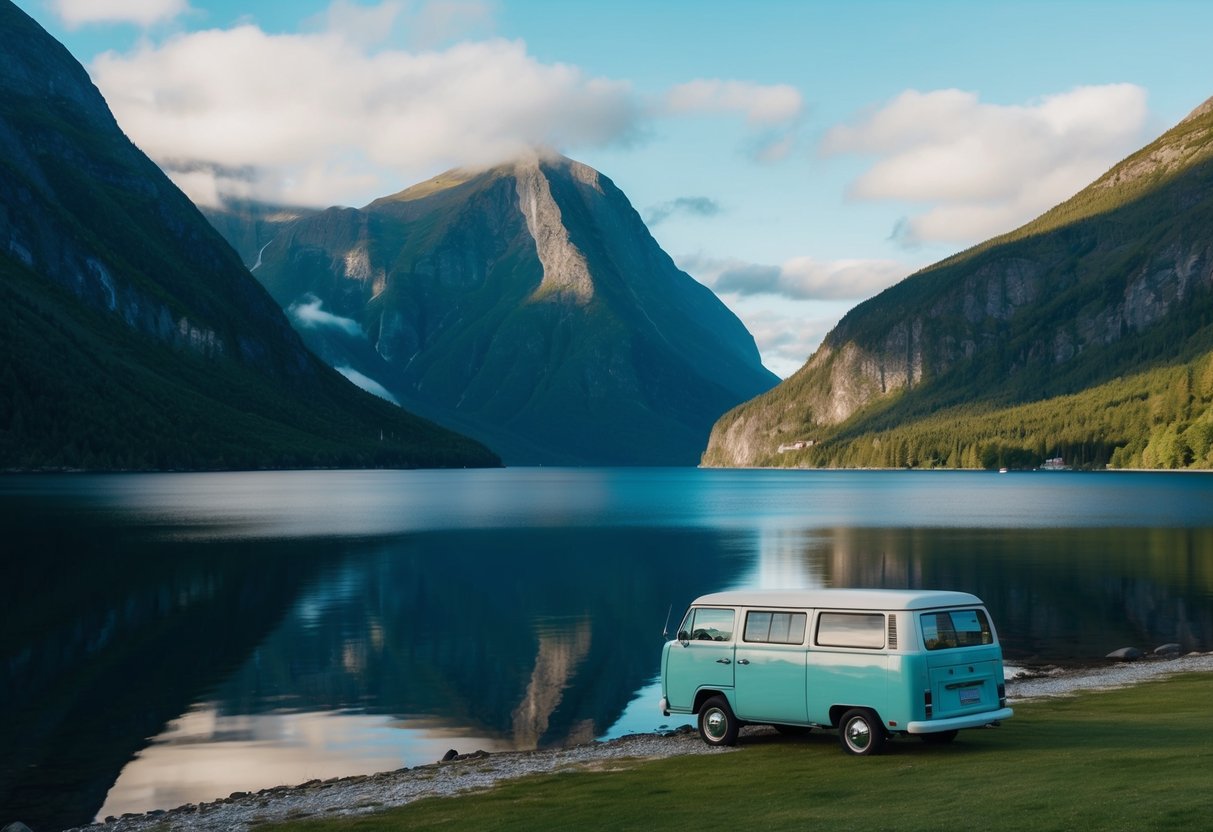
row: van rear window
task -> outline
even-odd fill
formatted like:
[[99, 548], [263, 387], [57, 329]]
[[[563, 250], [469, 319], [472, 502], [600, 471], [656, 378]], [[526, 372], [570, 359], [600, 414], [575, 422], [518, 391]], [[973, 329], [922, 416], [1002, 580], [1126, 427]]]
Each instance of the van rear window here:
[[848, 647], [878, 649], [885, 647], [885, 616], [881, 613], [841, 613], [823, 612], [818, 617], [816, 643], [821, 646]]
[[927, 650], [936, 650], [992, 644], [994, 639], [988, 619], [983, 610], [955, 610], [951, 611], [925, 613], [920, 616], [922, 636]]

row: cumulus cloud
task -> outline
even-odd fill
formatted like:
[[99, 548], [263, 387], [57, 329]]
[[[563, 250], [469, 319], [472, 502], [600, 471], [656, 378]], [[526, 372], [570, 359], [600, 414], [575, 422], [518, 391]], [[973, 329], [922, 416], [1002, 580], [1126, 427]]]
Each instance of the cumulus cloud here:
[[753, 126], [768, 126], [785, 123], [800, 117], [803, 110], [803, 98], [796, 88], [788, 84], [762, 85], [749, 82], [715, 79], [698, 79], [671, 87], [664, 100], [664, 111], [674, 114], [713, 114], [728, 113], [741, 114]]
[[679, 259], [679, 266], [718, 293], [743, 296], [768, 295], [795, 300], [860, 300], [877, 294], [905, 277], [911, 270], [905, 264], [890, 260], [845, 260], [823, 261], [808, 257], [795, 257], [779, 265], [759, 264], [730, 259], [721, 259], [692, 256]]
[[1146, 90], [1130, 83], [1076, 88], [1023, 105], [995, 105], [981, 102], [975, 93], [954, 89], [925, 92], [907, 90], [885, 105], [827, 131], [819, 149], [824, 156], [851, 154], [874, 157], [874, 163], [851, 185], [850, 196], [864, 200], [896, 200], [927, 205], [922, 212], [905, 217], [893, 235], [907, 245], [922, 242], [971, 242], [1010, 230], [1074, 194], [1141, 143], [1147, 117]]
[[799, 369], [819, 346], [826, 335], [837, 323], [837, 316], [815, 314], [811, 308], [799, 308], [792, 310], [775, 310], [762, 308], [748, 309], [742, 308], [739, 313], [754, 338], [765, 366], [781, 377], [786, 378]]
[[660, 204], [649, 209], [645, 218], [646, 225], [654, 226], [677, 214], [684, 214], [707, 217], [719, 214], [721, 209], [718, 203], [708, 197], [699, 196], [681, 197]]
[[52, 10], [70, 27], [99, 23], [131, 23], [145, 28], [176, 17], [190, 9], [186, 0], [52, 0]]
[[409, 42], [419, 48], [432, 48], [468, 35], [485, 35], [493, 30], [495, 22], [496, 4], [479, 0], [436, 0], [422, 5], [410, 22], [409, 33]]
[[290, 306], [287, 311], [289, 316], [302, 327], [307, 329], [328, 328], [340, 330], [351, 336], [363, 336], [364, 332], [360, 324], [355, 320], [334, 314], [323, 309], [323, 303], [321, 299], [309, 293], [300, 300]]
[[740, 115], [750, 128], [750, 135], [744, 143], [744, 152], [754, 161], [765, 163], [782, 161], [790, 156], [798, 144], [798, 127], [804, 115], [804, 103], [802, 95], [795, 87], [785, 84], [764, 85], [750, 82], [716, 79], [698, 79], [672, 87], [665, 95], [659, 108], [661, 114], [677, 116], [713, 115]]
[[[300, 34], [268, 34], [253, 25], [178, 35], [158, 45], [145, 42], [129, 54], [105, 53], [93, 63], [92, 74], [127, 134], [173, 175], [180, 170], [192, 171], [190, 196], [209, 190], [198, 181], [207, 165], [228, 169], [256, 169], [252, 182], [258, 198], [295, 204], [357, 203], [383, 194], [385, 181], [407, 185], [447, 167], [497, 163], [535, 146], [595, 146], [628, 141], [637, 128], [644, 108], [627, 83], [590, 77], [574, 66], [542, 63], [528, 55], [522, 42], [497, 39], [457, 44], [445, 50], [415, 53], [388, 49], [372, 51], [347, 32], [329, 31]], [[210, 189], [222, 193], [222, 181]]]
[[351, 0], [335, 0], [325, 11], [308, 20], [306, 25], [311, 28], [336, 34], [349, 42], [366, 46], [373, 46], [389, 39], [405, 9], [403, 0], [385, 0], [377, 5], [366, 6]]

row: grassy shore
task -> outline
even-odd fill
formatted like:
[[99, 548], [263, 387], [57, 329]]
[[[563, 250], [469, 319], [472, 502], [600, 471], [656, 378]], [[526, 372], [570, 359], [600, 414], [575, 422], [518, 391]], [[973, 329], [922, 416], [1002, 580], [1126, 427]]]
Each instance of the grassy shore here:
[[293, 823], [259, 828], [295, 832], [456, 829], [541, 831], [580, 829], [698, 830], [703, 829], [954, 830], [1204, 829], [1213, 815], [1213, 674], [1194, 673], [1124, 689], [1086, 693], [1070, 698], [1024, 703], [1002, 728], [966, 731], [951, 746], [930, 746], [913, 739], [899, 739], [874, 759], [842, 755], [834, 732], [815, 732], [799, 739], [770, 735], [743, 738], [743, 752], [629, 762], [622, 770], [565, 772], [509, 782], [486, 792], [453, 798], [433, 798], [375, 815]]

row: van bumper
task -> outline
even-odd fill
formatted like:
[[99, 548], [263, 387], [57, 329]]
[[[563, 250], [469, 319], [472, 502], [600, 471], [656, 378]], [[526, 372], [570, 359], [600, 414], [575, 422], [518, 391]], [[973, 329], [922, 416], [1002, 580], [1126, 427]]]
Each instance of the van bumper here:
[[1013, 709], [1005, 707], [998, 710], [951, 718], [909, 722], [906, 729], [909, 734], [924, 734], [952, 730], [980, 727], [1010, 718], [1013, 714]]
[[667, 699], [663, 696], [660, 700], [659, 705], [661, 711], [664, 716], [670, 716], [670, 713]]

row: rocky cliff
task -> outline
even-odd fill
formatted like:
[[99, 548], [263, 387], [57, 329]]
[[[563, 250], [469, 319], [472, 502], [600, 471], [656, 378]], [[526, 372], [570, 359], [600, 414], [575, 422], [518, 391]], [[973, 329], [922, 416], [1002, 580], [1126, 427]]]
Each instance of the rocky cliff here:
[[[966, 405], [963, 416], [1078, 394], [1126, 376], [1197, 360], [1207, 350], [1213, 280], [1213, 107], [1208, 101], [1170, 131], [1118, 165], [1082, 192], [1025, 226], [926, 269], [855, 308], [840, 322], [802, 369], [771, 392], [730, 412], [715, 427], [703, 461], [713, 465], [832, 464], [855, 458], [841, 447], [859, 436], [878, 441], [879, 433]], [[1088, 440], [1124, 447], [1138, 437], [1105, 435], [1093, 428]], [[1197, 395], [1182, 417], [1189, 422], [1204, 414]], [[983, 427], [982, 442], [1001, 439]], [[796, 442], [813, 445], [787, 453]]]

